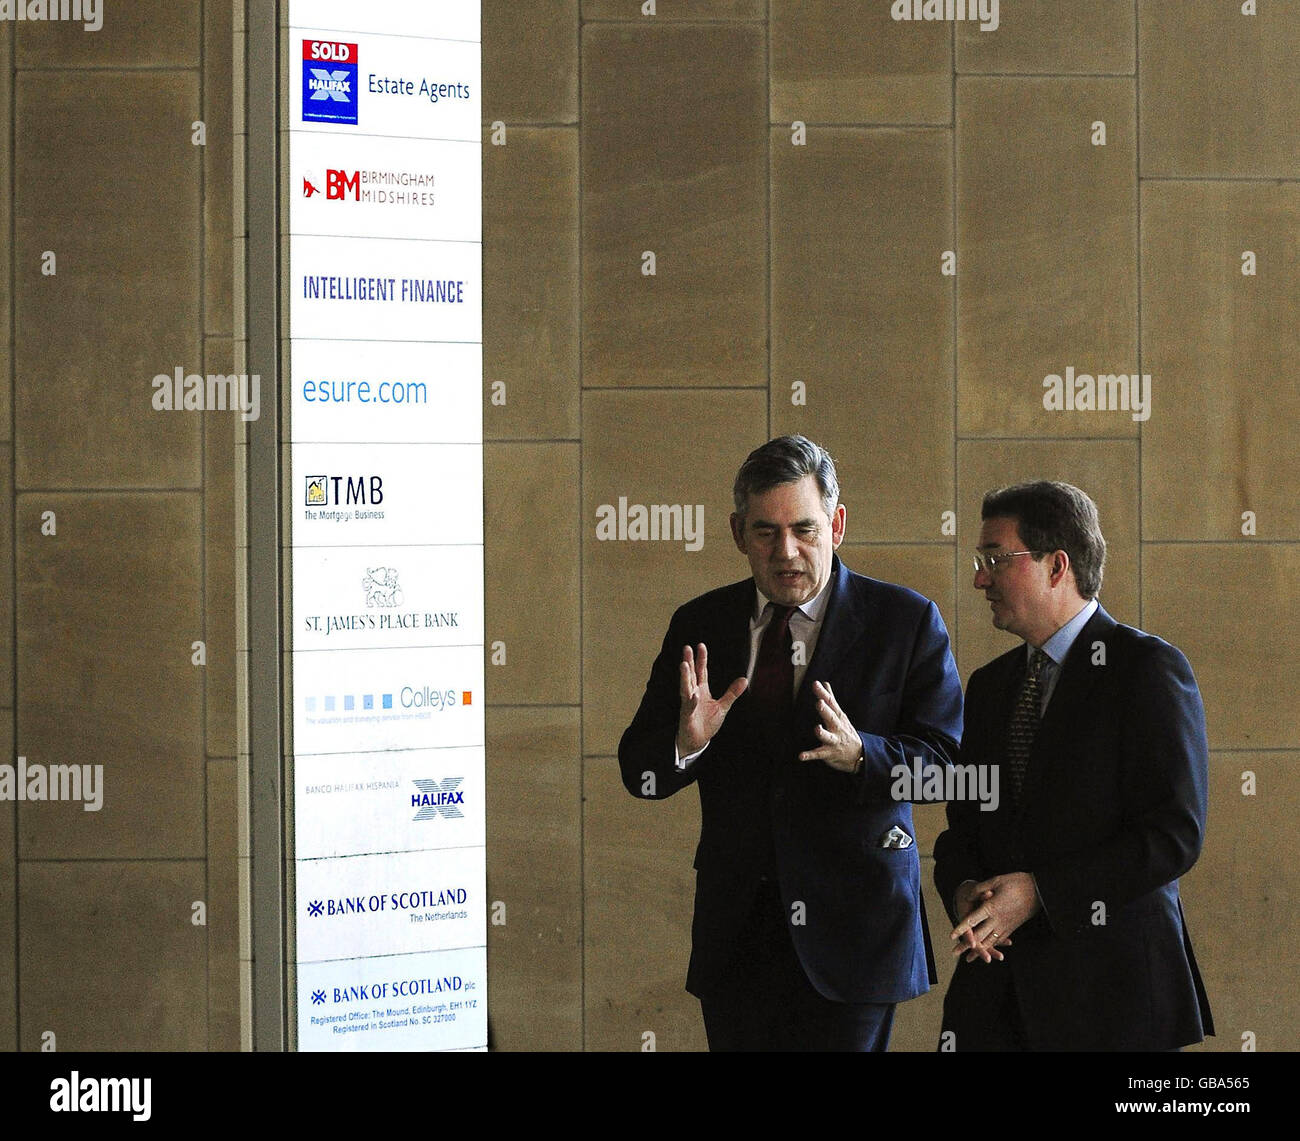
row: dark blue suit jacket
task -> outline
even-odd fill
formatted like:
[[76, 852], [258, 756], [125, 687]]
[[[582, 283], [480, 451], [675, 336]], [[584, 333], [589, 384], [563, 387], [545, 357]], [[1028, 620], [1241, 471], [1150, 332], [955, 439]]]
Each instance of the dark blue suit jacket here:
[[[1177, 880], [1200, 854], [1206, 821], [1208, 753], [1203, 707], [1191, 667], [1179, 650], [1157, 637], [1118, 623], [1099, 607], [1071, 646], [1031, 751], [1020, 813], [1012, 812], [1004, 781], [998, 811], [984, 813], [974, 803], [948, 803], [948, 826], [935, 845], [935, 882], [952, 919], [953, 894], [961, 882], [1020, 870], [1034, 873], [1044, 909], [1014, 933], [1003, 963], [958, 962], [945, 1001], [944, 1029], [953, 1031], [958, 1052], [999, 1016], [1011, 980], [1030, 1048], [1037, 1050], [1169, 1050], [1198, 1041], [1214, 1027], [1181, 908]], [[962, 763], [1000, 765], [1025, 662], [1023, 643], [975, 672], [968, 685]]]
[[[819, 639], [796, 698], [790, 732], [774, 734], [751, 691], [740, 696], [707, 749], [684, 773], [674, 767], [679, 707], [679, 668], [684, 645], [707, 644], [710, 691], [719, 697], [748, 667], [755, 588], [753, 578], [709, 592], [676, 610], [639, 708], [619, 745], [623, 783], [634, 796], [660, 800], [696, 782], [702, 807], [702, 832], [696, 855], [697, 882], [688, 991], [704, 996], [725, 977], [736, 934], [748, 914], [771, 844], [788, 915], [801, 901], [803, 922], [790, 924], [794, 946], [810, 982], [825, 998], [842, 1002], [898, 1002], [925, 992], [936, 979], [921, 895], [918, 847], [882, 848], [883, 837], [895, 826], [915, 837], [910, 804], [891, 799], [892, 768], [920, 758], [924, 769], [951, 764], [961, 733], [961, 688], [944, 624], [934, 604], [911, 590], [855, 574], [834, 557], [831, 591]], [[829, 683], [842, 708], [862, 737], [866, 760], [858, 774], [839, 773], [822, 762], [800, 762], [797, 753], [817, 746], [814, 679]]]

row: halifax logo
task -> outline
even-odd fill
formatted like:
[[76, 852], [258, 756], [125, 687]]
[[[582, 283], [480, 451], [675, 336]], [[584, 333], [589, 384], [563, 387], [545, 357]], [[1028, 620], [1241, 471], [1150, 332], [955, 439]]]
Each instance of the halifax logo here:
[[421, 792], [411, 796], [411, 806], [419, 809], [412, 821], [432, 820], [440, 815], [446, 819], [462, 819], [463, 815], [458, 806], [463, 804], [464, 791], [457, 791], [464, 777], [448, 777], [440, 782], [429, 779], [417, 779], [412, 781]]
[[358, 49], [356, 44], [313, 40], [303, 40], [302, 117], [304, 122], [317, 122], [358, 124]]

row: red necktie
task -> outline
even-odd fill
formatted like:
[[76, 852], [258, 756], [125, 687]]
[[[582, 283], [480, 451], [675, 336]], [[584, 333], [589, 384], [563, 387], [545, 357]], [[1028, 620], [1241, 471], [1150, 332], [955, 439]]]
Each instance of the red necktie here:
[[751, 686], [756, 700], [765, 714], [783, 722], [788, 719], [793, 703], [793, 682], [794, 676], [792, 640], [789, 627], [790, 618], [795, 608], [769, 603], [772, 615], [761, 639]]

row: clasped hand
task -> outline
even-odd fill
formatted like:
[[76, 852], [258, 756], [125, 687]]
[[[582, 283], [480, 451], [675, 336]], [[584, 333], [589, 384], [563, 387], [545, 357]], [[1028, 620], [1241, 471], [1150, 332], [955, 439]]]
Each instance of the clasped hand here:
[[1012, 945], [1010, 935], [1041, 909], [1033, 876], [1025, 871], [996, 876], [980, 882], [967, 882], [957, 889], [956, 909], [963, 917], [952, 933], [954, 957], [964, 953], [967, 963], [980, 959], [987, 964], [994, 959], [1002, 961], [1004, 957], [997, 948]]

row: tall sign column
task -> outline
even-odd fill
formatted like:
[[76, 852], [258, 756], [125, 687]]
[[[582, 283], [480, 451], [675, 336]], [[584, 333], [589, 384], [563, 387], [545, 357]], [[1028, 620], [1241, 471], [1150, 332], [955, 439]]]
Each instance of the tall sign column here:
[[484, 801], [480, 58], [479, 0], [290, 0], [283, 64], [287, 220], [284, 286], [292, 586], [288, 622], [293, 858], [290, 983], [299, 1050], [476, 1049], [486, 1044], [486, 944]]

